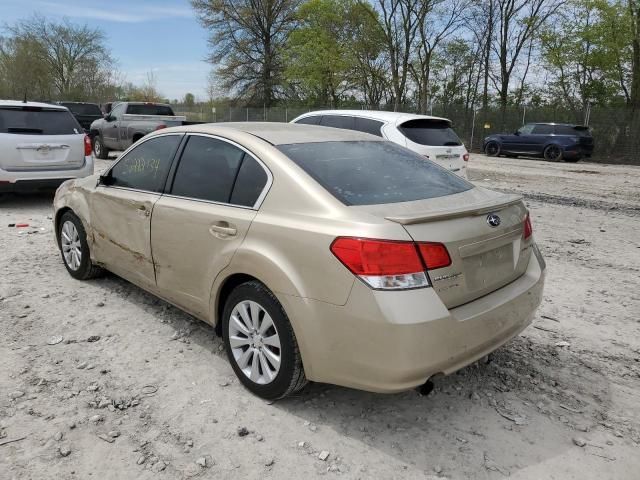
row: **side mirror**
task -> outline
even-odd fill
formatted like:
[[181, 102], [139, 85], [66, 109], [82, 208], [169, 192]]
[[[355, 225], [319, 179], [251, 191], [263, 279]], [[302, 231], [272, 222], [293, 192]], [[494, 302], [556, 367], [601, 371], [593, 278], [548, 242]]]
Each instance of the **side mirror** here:
[[108, 186], [112, 184], [113, 182], [113, 176], [112, 178], [111, 173], [110, 171], [107, 173], [99, 176], [98, 185], [103, 185]]
[[519, 130], [516, 130], [514, 133], [514, 135], [519, 136], [521, 134]]
[[113, 117], [111, 117], [110, 113], [105, 113], [104, 115], [103, 113], [103, 118], [108, 122], [109, 122], [113, 121]]

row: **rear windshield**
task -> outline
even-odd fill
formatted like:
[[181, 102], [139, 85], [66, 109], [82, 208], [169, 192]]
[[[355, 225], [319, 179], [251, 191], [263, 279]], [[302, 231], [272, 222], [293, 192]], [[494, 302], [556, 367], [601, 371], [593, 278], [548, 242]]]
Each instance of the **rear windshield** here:
[[154, 115], [173, 116], [174, 114], [172, 110], [169, 106], [163, 105], [141, 104], [129, 104], [126, 113], [129, 114], [150, 115]]
[[70, 112], [63, 110], [49, 110], [36, 107], [21, 107], [15, 108], [5, 107], [0, 109], [0, 133], [26, 134], [35, 135], [58, 135], [75, 134], [84, 132], [77, 121]]
[[62, 103], [62, 105], [68, 108], [74, 114], [79, 115], [83, 115], [102, 116], [102, 113], [98, 105], [92, 104], [82, 104], [66, 103]]
[[417, 119], [402, 123], [399, 128], [402, 133], [410, 140], [417, 144], [435, 146], [459, 146], [463, 144], [457, 135], [450, 126], [449, 122], [439, 120], [421, 119]]
[[347, 141], [343, 142], [331, 142], [278, 145], [279, 149], [345, 205], [367, 205], [403, 202], [446, 196], [462, 192], [474, 188], [471, 184], [421, 156], [391, 142], [375, 141]]

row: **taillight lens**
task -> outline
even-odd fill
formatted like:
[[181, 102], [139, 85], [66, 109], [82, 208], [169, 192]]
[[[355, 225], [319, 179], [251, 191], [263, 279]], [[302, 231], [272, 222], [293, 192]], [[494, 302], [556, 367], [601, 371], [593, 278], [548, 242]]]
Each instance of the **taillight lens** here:
[[168, 127], [164, 124], [158, 124], [155, 128], [155, 130], [158, 130], [163, 129]]
[[348, 237], [339, 237], [332, 243], [330, 250], [350, 271], [371, 287], [375, 289], [395, 290], [426, 287], [430, 285], [425, 270], [449, 265], [451, 261], [444, 245], [433, 243], [421, 243], [417, 244], [413, 242], [380, 240]]
[[451, 263], [451, 259], [445, 246], [440, 243], [418, 243], [418, 247], [423, 260], [428, 270], [432, 270], [449, 266]]
[[529, 213], [527, 213], [524, 223], [524, 239], [528, 239], [532, 234], [533, 230], [532, 229], [532, 224], [531, 222]]
[[89, 135], [85, 135], [84, 138], [84, 155], [87, 156], [91, 156], [92, 152], [92, 144], [91, 139]]
[[469, 153], [465, 153], [464, 155], [463, 153], [463, 160], [466, 162], [468, 162], [470, 157], [469, 158]]

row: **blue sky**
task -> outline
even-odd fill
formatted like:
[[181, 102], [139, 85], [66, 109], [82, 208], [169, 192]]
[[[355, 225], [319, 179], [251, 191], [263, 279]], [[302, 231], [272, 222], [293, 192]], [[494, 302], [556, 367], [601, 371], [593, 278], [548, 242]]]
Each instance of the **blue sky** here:
[[105, 33], [109, 49], [118, 63], [118, 69], [126, 81], [142, 83], [149, 71], [153, 71], [157, 80], [158, 89], [168, 98], [181, 98], [188, 92], [205, 99], [206, 80], [211, 66], [203, 61], [207, 53], [207, 33], [198, 23], [188, 0], [92, 0], [0, 0], [0, 20], [2, 24], [26, 18], [38, 13], [51, 20], [60, 20], [65, 17], [73, 22], [101, 28]]

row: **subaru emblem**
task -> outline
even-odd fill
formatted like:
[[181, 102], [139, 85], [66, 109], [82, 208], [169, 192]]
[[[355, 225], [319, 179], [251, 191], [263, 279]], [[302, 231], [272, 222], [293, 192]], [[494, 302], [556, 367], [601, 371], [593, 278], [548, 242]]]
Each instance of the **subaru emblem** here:
[[494, 214], [489, 214], [486, 219], [487, 223], [492, 227], [496, 227], [500, 225], [501, 221], [500, 217], [498, 215]]

